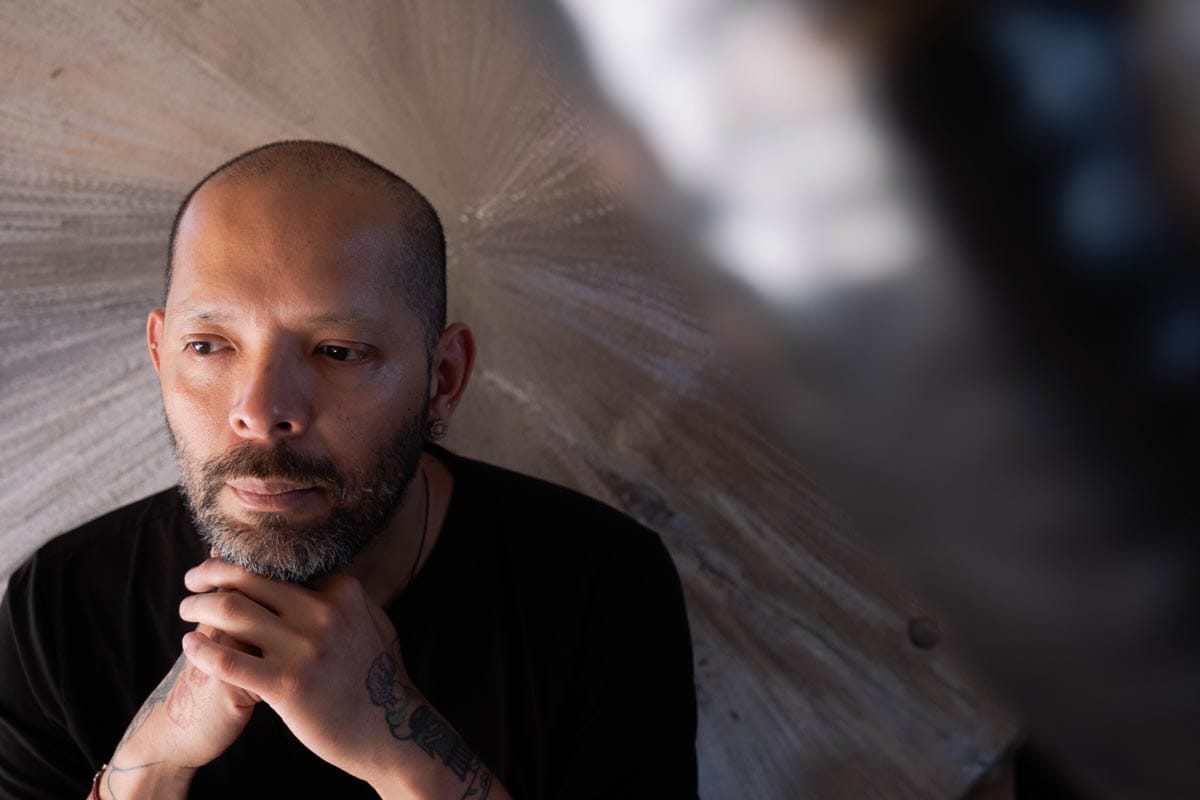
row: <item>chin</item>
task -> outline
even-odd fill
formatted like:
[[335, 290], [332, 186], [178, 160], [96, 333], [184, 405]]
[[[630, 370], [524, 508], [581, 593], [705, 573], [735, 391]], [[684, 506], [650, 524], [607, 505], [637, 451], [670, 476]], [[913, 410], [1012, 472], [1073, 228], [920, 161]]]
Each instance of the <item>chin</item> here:
[[206, 544], [215, 549], [220, 558], [262, 577], [292, 583], [303, 583], [345, 567], [378, 534], [355, 530], [347, 530], [328, 515], [317, 521], [307, 518], [300, 523], [290, 513], [253, 513], [253, 524], [224, 516], [201, 520], [201, 534]]

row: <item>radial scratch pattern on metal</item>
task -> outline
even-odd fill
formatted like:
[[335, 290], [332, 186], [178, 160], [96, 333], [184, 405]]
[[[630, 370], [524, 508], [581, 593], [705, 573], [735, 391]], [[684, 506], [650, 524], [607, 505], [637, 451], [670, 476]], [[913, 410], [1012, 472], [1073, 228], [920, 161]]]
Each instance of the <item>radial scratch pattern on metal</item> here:
[[745, 414], [698, 307], [661, 263], [615, 187], [602, 177], [592, 130], [536, 43], [519, 27], [511, 5], [478, 0], [335, 3], [131, 2], [0, 4], [0, 462], [0, 576], [55, 534], [174, 481], [155, 380], [143, 344], [145, 312], [158, 302], [170, 214], [189, 186], [215, 164], [252, 146], [280, 138], [309, 137], [342, 141], [406, 176], [430, 196], [445, 220], [450, 247], [451, 316], [471, 323], [480, 343], [478, 371], [449, 443], [463, 452], [567, 483], [624, 508], [662, 533], [680, 567], [690, 607], [699, 678], [701, 779], [705, 797], [955, 797], [992, 762], [1013, 731], [1011, 721], [939, 650], [917, 651], [906, 640], [911, 601], [856, 545], [814, 486]]

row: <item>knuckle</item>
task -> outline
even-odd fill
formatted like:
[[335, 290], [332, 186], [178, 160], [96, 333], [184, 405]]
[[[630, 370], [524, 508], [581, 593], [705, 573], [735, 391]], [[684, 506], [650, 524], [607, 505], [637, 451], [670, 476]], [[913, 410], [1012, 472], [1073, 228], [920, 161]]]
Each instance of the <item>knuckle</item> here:
[[213, 655], [213, 665], [215, 670], [222, 674], [228, 675], [233, 672], [236, 664], [234, 654], [228, 651], [221, 650]]
[[324, 648], [318, 640], [306, 638], [301, 639], [297, 647], [297, 659], [298, 663], [303, 664], [311, 663], [321, 659], [324, 654]]
[[230, 619], [239, 619], [246, 616], [245, 607], [245, 602], [243, 596], [235, 592], [228, 592], [219, 594], [217, 601], [217, 612], [223, 617]]
[[338, 627], [340, 614], [335, 606], [327, 603], [320, 603], [314, 608], [313, 612], [312, 621], [316, 629], [321, 633], [327, 633], [332, 631]]
[[285, 670], [277, 677], [277, 687], [282, 696], [302, 697], [308, 695], [308, 676], [307, 671], [301, 669]]

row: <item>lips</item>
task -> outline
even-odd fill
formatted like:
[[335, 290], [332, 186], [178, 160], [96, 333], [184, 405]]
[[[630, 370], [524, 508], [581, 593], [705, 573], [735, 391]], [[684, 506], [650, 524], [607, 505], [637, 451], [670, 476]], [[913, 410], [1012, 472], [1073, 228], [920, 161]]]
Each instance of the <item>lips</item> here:
[[241, 492], [257, 495], [281, 495], [296, 491], [301, 491], [315, 488], [310, 484], [305, 484], [273, 480], [265, 480], [241, 478], [227, 482], [230, 487]]
[[285, 511], [299, 507], [318, 494], [319, 490], [316, 486], [277, 481], [250, 479], [238, 479], [226, 483], [241, 504], [253, 510], [262, 511]]

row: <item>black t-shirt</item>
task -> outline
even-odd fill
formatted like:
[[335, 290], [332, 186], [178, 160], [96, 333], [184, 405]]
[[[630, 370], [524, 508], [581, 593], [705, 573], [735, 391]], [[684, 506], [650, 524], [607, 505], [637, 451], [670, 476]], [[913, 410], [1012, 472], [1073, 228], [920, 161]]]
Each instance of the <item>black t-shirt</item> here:
[[[413, 682], [516, 798], [696, 797], [695, 698], [690, 637], [678, 574], [657, 535], [601, 503], [561, 487], [436, 449], [456, 480], [441, 536], [420, 574], [388, 612], [396, 627], [404, 660]], [[171, 489], [115, 511], [46, 544], [12, 576], [0, 614], [0, 798], [84, 797], [95, 769], [108, 760], [130, 719], [179, 656], [181, 637], [194, 626], [178, 618], [184, 572], [207, 557], [178, 490]], [[299, 743], [266, 704], [258, 705], [245, 732], [222, 757], [197, 771], [190, 797], [376, 797], [369, 786], [318, 759]]]

